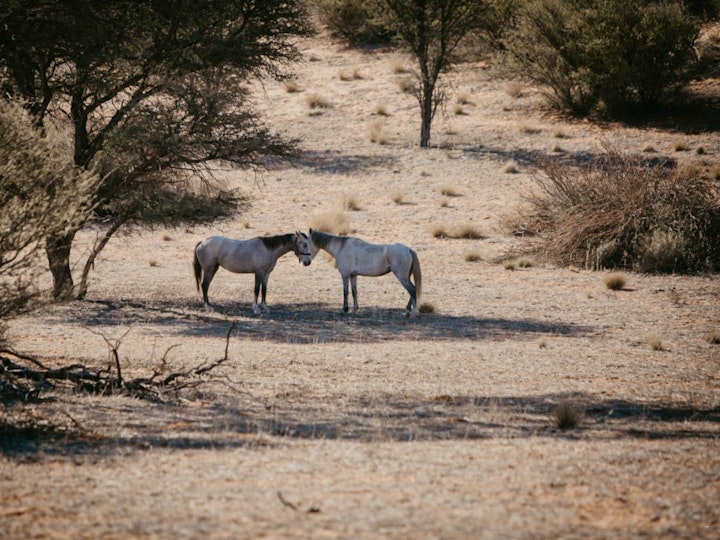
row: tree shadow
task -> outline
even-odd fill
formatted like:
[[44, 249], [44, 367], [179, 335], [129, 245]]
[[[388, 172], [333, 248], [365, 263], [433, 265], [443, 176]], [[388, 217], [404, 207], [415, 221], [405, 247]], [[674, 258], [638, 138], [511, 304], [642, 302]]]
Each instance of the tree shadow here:
[[271, 306], [272, 313], [254, 316], [247, 304], [236, 302], [220, 302], [214, 305], [215, 312], [208, 313], [198, 309], [197, 302], [159, 301], [95, 301], [71, 310], [67, 317], [75, 324], [91, 327], [127, 325], [162, 325], [180, 335], [225, 337], [230, 324], [236, 323], [235, 333], [244, 339], [285, 343], [369, 343], [402, 340], [406, 341], [471, 339], [476, 340], [515, 338], [535, 339], [540, 335], [582, 336], [592, 332], [593, 327], [558, 321], [547, 321], [531, 319], [508, 319], [458, 315], [422, 314], [407, 319], [404, 309], [361, 308], [355, 315], [341, 313], [339, 309], [321, 303], [277, 304]]
[[[281, 445], [284, 439], [311, 439], [361, 442], [365, 443], [384, 442], [514, 439], [535, 437], [574, 440], [664, 440], [717, 439], [720, 435], [720, 407], [696, 408], [668, 403], [611, 399], [603, 400], [590, 395], [574, 393], [516, 397], [439, 395], [425, 398], [409, 398], [403, 395], [388, 394], [342, 400], [342, 405], [333, 410], [321, 399], [279, 399], [264, 403], [227, 404], [218, 400], [203, 408], [142, 402], [126, 407], [104, 407], [94, 414], [101, 416], [87, 422], [89, 429], [95, 421], [106, 435], [68, 429], [33, 431], [26, 428], [12, 428], [0, 422], [0, 454], [19, 461], [36, 461], [44, 459], [97, 459], [122, 453], [163, 448], [179, 451], [271, 447]], [[555, 427], [552, 418], [555, 407], [566, 400], [584, 407], [584, 416], [576, 428], [563, 430]]]
[[292, 163], [293, 166], [306, 169], [310, 169], [316, 174], [351, 174], [358, 173], [375, 168], [381, 168], [386, 169], [392, 166], [397, 160], [391, 156], [374, 156], [358, 154], [347, 154], [337, 151], [332, 151], [328, 150], [323, 152], [307, 151], [299, 158], [295, 159]]

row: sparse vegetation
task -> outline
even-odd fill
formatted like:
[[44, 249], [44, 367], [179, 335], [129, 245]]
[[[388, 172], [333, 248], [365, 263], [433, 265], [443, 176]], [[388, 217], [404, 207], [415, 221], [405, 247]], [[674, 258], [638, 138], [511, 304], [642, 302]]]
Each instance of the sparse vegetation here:
[[563, 430], [575, 429], [579, 426], [584, 416], [584, 408], [569, 401], [562, 401], [553, 409], [553, 421], [556, 427]]
[[514, 270], [517, 268], [529, 268], [535, 266], [535, 262], [532, 258], [523, 255], [505, 260], [502, 264], [505, 269], [510, 270]]
[[705, 337], [705, 339], [709, 344], [716, 345], [720, 345], [720, 332], [715, 331], [713, 332], [708, 332]]
[[588, 0], [581, 4], [573, 0], [538, 0], [523, 9], [518, 23], [507, 43], [510, 56], [523, 74], [546, 89], [545, 95], [554, 105], [578, 114], [597, 112], [621, 114], [660, 103], [672, 97], [692, 76], [697, 63], [694, 46], [699, 30], [699, 21], [689, 16], [683, 2], [656, 2], [652, 0]]
[[621, 272], [613, 272], [606, 274], [603, 278], [603, 282], [608, 289], [615, 291], [622, 290], [626, 286], [627, 280], [626, 275]]
[[389, 116], [389, 113], [386, 105], [379, 103], [375, 105], [374, 113], [379, 116], [385, 116], [383, 117]]
[[432, 303], [428, 302], [422, 302], [418, 308], [418, 311], [423, 314], [431, 314], [436, 313], [436, 309], [434, 305]]
[[342, 206], [330, 209], [314, 214], [311, 219], [310, 227], [317, 230], [339, 235], [346, 235], [351, 232], [350, 221]]
[[330, 108], [331, 106], [330, 102], [323, 96], [317, 93], [310, 93], [305, 98], [305, 102], [308, 107], [313, 110], [316, 109], [323, 109]]
[[480, 254], [476, 251], [469, 251], [464, 254], [464, 261], [467, 262], [476, 262], [481, 260], [481, 258]]
[[298, 93], [302, 91], [301, 87], [299, 86], [297, 82], [291, 80], [287, 80], [282, 83], [287, 93]]
[[443, 184], [438, 188], [438, 192], [442, 195], [448, 197], [454, 197], [459, 196], [459, 192], [456, 186], [449, 184]]
[[479, 230], [477, 226], [471, 223], [465, 223], [455, 227], [453, 230], [449, 231], [445, 225], [440, 224], [433, 226], [432, 233], [435, 238], [442, 239], [482, 239], [486, 236]]
[[651, 350], [656, 351], [667, 351], [660, 336], [651, 336], [648, 340], [648, 344]]
[[370, 122], [368, 126], [368, 139], [374, 143], [383, 145], [389, 143], [389, 135], [385, 127], [385, 123], [383, 119], [376, 119]]
[[508, 174], [512, 174], [520, 172], [519, 171], [516, 162], [512, 160], [506, 162], [502, 169], [504, 173]]
[[391, 195], [391, 200], [396, 204], [403, 204], [405, 195], [403, 189], [398, 187], [397, 187], [392, 190], [390, 197]]
[[668, 162], [649, 161], [606, 147], [606, 153], [587, 165], [576, 168], [549, 158], [540, 161], [544, 175], [536, 177], [540, 192], [529, 196], [524, 229], [540, 236], [544, 251], [560, 264], [584, 264], [586, 268], [626, 268], [646, 272], [706, 271], [720, 268], [720, 208], [717, 203], [717, 186], [711, 185], [701, 172], [694, 168], [674, 167]]

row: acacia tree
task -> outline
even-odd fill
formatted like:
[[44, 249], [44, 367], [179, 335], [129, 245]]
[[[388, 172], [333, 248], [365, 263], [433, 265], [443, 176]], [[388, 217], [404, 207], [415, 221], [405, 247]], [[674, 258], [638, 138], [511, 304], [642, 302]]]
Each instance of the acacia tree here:
[[174, 223], [184, 220], [205, 220], [231, 211], [237, 199], [208, 175], [212, 164], [223, 160], [249, 167], [260, 167], [266, 155], [288, 156], [295, 144], [273, 133], [264, 125], [250, 102], [246, 86], [251, 77], [267, 76], [282, 78], [288, 65], [300, 57], [292, 39], [311, 32], [301, 2], [282, 0], [102, 0], [11, 0], [0, 8], [0, 74], [5, 90], [26, 98], [39, 126], [48, 116], [66, 119], [72, 126], [72, 154], [75, 165], [98, 172], [104, 180], [95, 192], [93, 203], [106, 226], [103, 237], [99, 237], [85, 266], [80, 287], [76, 289], [70, 267], [70, 252], [76, 234], [89, 220], [80, 220], [76, 226], [47, 237], [46, 248], [56, 297], [86, 294], [88, 272], [94, 258], [122, 225], [150, 220]]
[[[44, 240], [47, 236], [63, 234], [65, 230], [77, 227], [77, 221], [83, 222], [92, 212], [93, 194], [99, 184], [98, 176], [74, 165], [71, 154], [64, 146], [61, 138], [52, 125], [47, 125], [43, 134], [33, 126], [31, 115], [17, 102], [0, 101], [0, 209], [0, 310], [0, 320], [18, 314], [36, 295], [38, 290], [34, 285], [34, 278], [38, 268], [36, 261]], [[0, 342], [3, 329], [0, 324]]]
[[432, 121], [443, 99], [443, 94], [438, 85], [441, 74], [449, 70], [455, 61], [454, 52], [462, 40], [473, 30], [479, 27], [483, 17], [485, 0], [380, 0], [386, 6], [390, 26], [396, 33], [401, 41], [407, 46], [417, 62], [418, 68], [418, 83], [415, 89], [415, 95], [419, 104], [421, 117], [420, 146], [425, 148], [429, 145]]

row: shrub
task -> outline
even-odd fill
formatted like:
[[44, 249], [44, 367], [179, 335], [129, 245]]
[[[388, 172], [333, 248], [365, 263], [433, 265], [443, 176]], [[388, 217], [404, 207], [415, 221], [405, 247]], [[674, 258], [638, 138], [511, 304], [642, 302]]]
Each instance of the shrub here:
[[528, 206], [524, 228], [540, 236], [542, 249], [548, 256], [561, 264], [583, 264], [588, 268], [628, 268], [645, 272], [688, 272], [711, 271], [720, 269], [720, 205], [718, 187], [693, 168], [678, 168], [669, 163], [630, 157], [606, 146], [606, 153], [584, 166], [574, 167], [549, 158], [542, 159], [540, 165], [545, 175], [536, 177], [541, 192], [527, 197]]
[[576, 428], [580, 423], [584, 416], [584, 412], [583, 408], [568, 401], [563, 401], [556, 406], [553, 411], [553, 419], [554, 423], [558, 428], [563, 430]]
[[625, 287], [627, 281], [625, 275], [621, 272], [612, 272], [605, 275], [603, 279], [603, 282], [608, 289], [616, 291], [621, 290]]
[[393, 32], [384, 23], [381, 17], [377, 17], [378, 11], [374, 1], [363, 0], [320, 0], [317, 5], [320, 22], [329, 30], [332, 36], [343, 39], [351, 46], [367, 45], [388, 43], [393, 38]]
[[538, 0], [528, 4], [513, 35], [508, 41], [509, 56], [525, 76], [547, 89], [546, 95], [554, 104], [573, 113], [586, 114], [596, 111], [618, 115], [660, 103], [674, 94], [690, 79], [697, 61], [694, 44], [699, 32], [699, 22], [690, 16], [681, 2], [660, 2], [656, 0]]

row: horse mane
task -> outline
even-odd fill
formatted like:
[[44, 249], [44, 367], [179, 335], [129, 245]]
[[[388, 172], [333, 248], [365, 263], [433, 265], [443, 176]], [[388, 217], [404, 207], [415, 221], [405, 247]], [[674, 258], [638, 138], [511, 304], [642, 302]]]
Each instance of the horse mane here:
[[316, 230], [312, 230], [311, 237], [312, 242], [319, 248], [325, 249], [329, 243], [333, 240], [337, 240], [343, 243], [347, 241], [348, 237], [342, 236], [333, 235], [325, 232]]
[[260, 239], [267, 248], [271, 250], [280, 247], [293, 246], [293, 240], [295, 235], [292, 233], [285, 234], [272, 236], [260, 237]]

